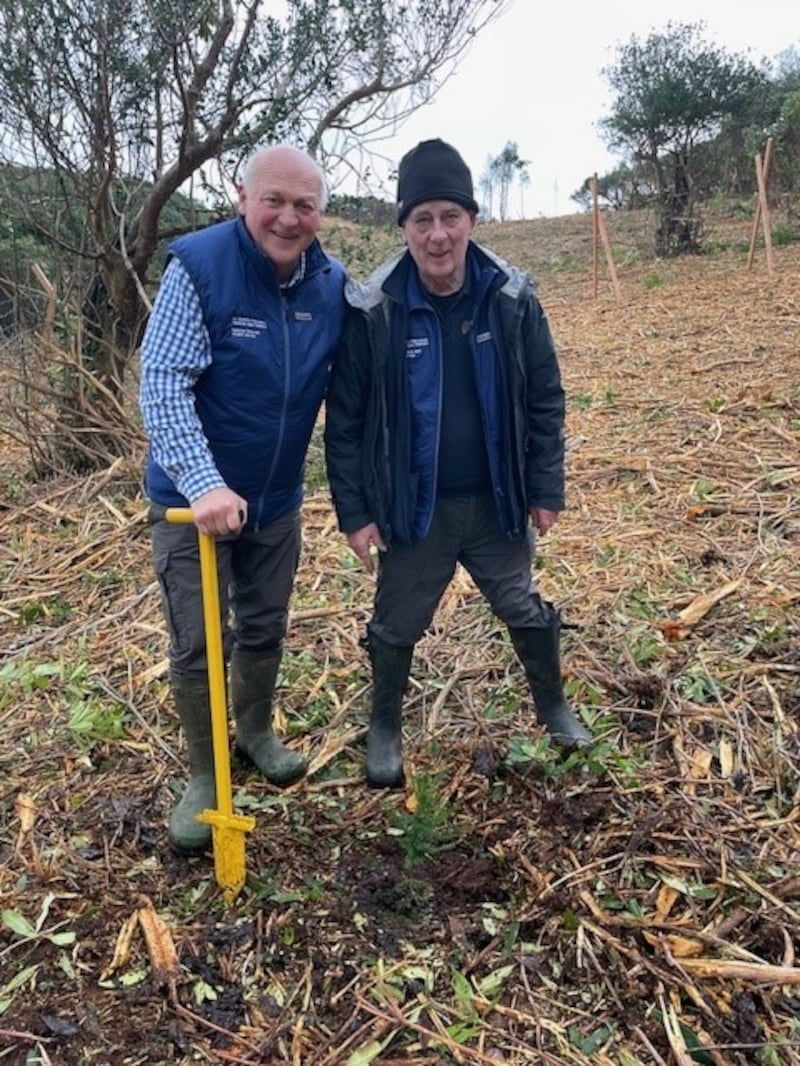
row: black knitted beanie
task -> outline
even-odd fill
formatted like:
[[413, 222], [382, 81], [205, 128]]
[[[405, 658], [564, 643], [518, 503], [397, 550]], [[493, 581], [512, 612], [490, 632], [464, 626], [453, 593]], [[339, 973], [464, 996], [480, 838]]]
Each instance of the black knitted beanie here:
[[397, 204], [398, 210], [398, 225], [402, 225], [412, 209], [420, 203], [431, 200], [446, 200], [455, 202], [472, 212], [478, 213], [478, 205], [474, 198], [471, 173], [461, 156], [452, 146], [438, 138], [421, 142], [401, 159], [398, 171]]

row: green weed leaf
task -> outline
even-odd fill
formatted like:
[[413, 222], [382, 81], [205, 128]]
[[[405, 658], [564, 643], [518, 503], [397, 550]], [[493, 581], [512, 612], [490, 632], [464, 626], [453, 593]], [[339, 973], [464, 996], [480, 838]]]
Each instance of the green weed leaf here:
[[22, 937], [31, 938], [36, 936], [37, 929], [22, 915], [15, 911], [8, 909], [4, 909], [0, 915], [3, 924], [13, 932]]

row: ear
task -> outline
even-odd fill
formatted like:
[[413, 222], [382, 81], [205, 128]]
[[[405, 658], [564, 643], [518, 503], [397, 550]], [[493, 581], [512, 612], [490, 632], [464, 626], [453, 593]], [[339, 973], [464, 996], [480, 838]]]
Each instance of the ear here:
[[242, 183], [237, 186], [238, 201], [237, 208], [239, 214], [245, 215], [247, 197], [244, 183]]

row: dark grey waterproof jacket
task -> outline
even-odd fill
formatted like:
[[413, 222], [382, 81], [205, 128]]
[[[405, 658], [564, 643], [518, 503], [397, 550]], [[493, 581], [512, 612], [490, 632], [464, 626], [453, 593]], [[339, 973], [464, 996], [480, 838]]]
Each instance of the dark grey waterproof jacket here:
[[[426, 535], [435, 504], [437, 447], [441, 418], [441, 356], [438, 320], [426, 300], [413, 261], [406, 251], [377, 270], [364, 284], [350, 280], [345, 289], [348, 311], [343, 347], [337, 358], [326, 403], [325, 443], [328, 478], [341, 531], [351, 533], [375, 521], [387, 542], [414, 543]], [[557, 511], [564, 509], [564, 396], [556, 353], [547, 320], [529, 277], [471, 241], [467, 261], [476, 302], [471, 319], [470, 338], [498, 521], [505, 536], [512, 540], [525, 536], [531, 506]], [[429, 373], [418, 375], [420, 352], [433, 362]], [[493, 355], [486, 359], [486, 341]]]

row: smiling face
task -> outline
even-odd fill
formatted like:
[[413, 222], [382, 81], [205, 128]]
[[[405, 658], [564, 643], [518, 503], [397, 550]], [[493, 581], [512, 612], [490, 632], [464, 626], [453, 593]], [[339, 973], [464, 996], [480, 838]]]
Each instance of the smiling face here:
[[445, 200], [425, 201], [414, 207], [403, 224], [403, 230], [409, 251], [416, 265], [424, 288], [435, 295], [447, 295], [458, 291], [463, 285], [468, 244], [475, 226], [475, 215], [454, 202]]
[[320, 171], [306, 154], [286, 145], [265, 150], [253, 159], [239, 188], [238, 209], [250, 234], [263, 253], [271, 260], [280, 281], [287, 281], [292, 275], [302, 254], [311, 244], [320, 228], [325, 196]]

